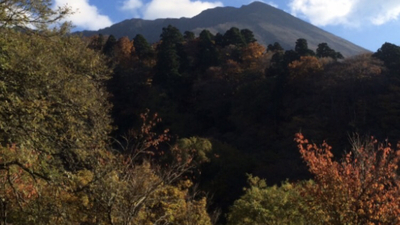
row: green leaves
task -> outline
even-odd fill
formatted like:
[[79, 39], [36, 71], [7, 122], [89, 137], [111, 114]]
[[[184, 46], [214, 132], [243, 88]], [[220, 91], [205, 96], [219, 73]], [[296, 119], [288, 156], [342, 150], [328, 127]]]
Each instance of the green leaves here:
[[182, 157], [189, 158], [187, 157], [193, 158], [200, 163], [209, 161], [207, 154], [211, 152], [212, 148], [212, 145], [210, 141], [204, 138], [194, 137], [190, 137], [192, 138], [183, 138], [178, 140], [177, 145], [181, 152], [180, 153], [184, 156]]
[[302, 190], [307, 186], [312, 185], [312, 181], [304, 182], [296, 184], [292, 184], [287, 181], [282, 183], [281, 186], [267, 186], [265, 180], [249, 175], [248, 180], [250, 187], [245, 189], [245, 194], [240, 199], [236, 200], [230, 211], [228, 218], [228, 224], [232, 225], [239, 224], [247, 225], [282, 224], [310, 224], [310, 222], [317, 224], [315, 219], [322, 214], [318, 211], [312, 210], [306, 206], [307, 199], [302, 196]]
[[38, 35], [30, 35], [12, 32], [1, 38], [0, 42], [7, 43], [3, 49], [4, 55], [8, 55], [6, 62], [8, 66], [0, 71], [1, 76], [0, 83], [0, 137], [4, 144], [9, 143], [23, 144], [36, 150], [56, 154], [62, 154], [66, 152], [84, 151], [95, 148], [101, 148], [111, 129], [108, 112], [110, 107], [106, 101], [107, 95], [102, 87], [101, 81], [108, 77], [109, 71], [103, 64], [102, 58], [90, 50], [87, 50], [85, 44], [77, 38], [70, 37], [66, 38], [60, 37], [45, 37]]
[[61, 7], [55, 10], [53, 9], [51, 0], [31, 1], [33, 0], [5, 0], [0, 2], [0, 28], [6, 27], [31, 28], [32, 26], [39, 30], [47, 28], [48, 25], [53, 24], [61, 19], [71, 12], [68, 7]]

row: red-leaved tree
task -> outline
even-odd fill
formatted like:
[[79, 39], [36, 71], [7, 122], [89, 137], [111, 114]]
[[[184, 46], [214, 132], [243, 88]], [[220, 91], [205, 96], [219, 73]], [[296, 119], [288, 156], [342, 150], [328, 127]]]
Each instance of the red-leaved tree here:
[[[297, 143], [302, 157], [307, 164], [310, 172], [314, 175], [315, 184], [306, 189], [303, 194], [313, 198], [309, 203], [312, 208], [322, 209], [326, 217], [326, 224], [400, 224], [400, 181], [397, 173], [400, 156], [400, 150], [394, 150], [389, 143], [383, 144], [378, 142], [372, 136], [371, 140], [362, 141], [357, 135], [352, 140], [352, 150], [343, 156], [342, 160], [336, 161], [331, 151], [331, 147], [325, 142], [320, 146], [310, 143], [300, 132], [294, 137]], [[399, 143], [396, 149], [400, 149]]]

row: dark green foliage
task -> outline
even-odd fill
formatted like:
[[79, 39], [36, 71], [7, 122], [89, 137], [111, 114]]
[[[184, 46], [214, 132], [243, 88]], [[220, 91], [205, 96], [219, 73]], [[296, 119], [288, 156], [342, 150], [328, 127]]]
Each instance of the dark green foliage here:
[[203, 30], [199, 35], [199, 37], [200, 41], [206, 44], [211, 44], [209, 45], [213, 44], [213, 41], [214, 37], [211, 33], [211, 32], [207, 30]]
[[184, 34], [184, 36], [183, 36], [186, 41], [190, 41], [195, 39], [195, 34], [193, 32], [189, 31], [185, 31]]
[[251, 30], [247, 29], [243, 29], [240, 31], [242, 35], [245, 40], [246, 44], [249, 44], [257, 41], [254, 36], [254, 34]]
[[267, 77], [272, 76], [280, 75], [284, 73], [286, 69], [286, 65], [284, 63], [284, 53], [282, 52], [278, 52], [274, 53], [270, 61], [270, 65], [268, 69], [266, 69], [266, 75]]
[[199, 48], [198, 61], [198, 65], [203, 71], [211, 66], [214, 66], [219, 65], [219, 60], [218, 51], [214, 43], [213, 38], [214, 38], [212, 34], [207, 30], [204, 30], [200, 33], [199, 38]]
[[243, 36], [241, 32], [238, 28], [234, 27], [231, 27], [223, 36], [223, 45], [226, 46], [230, 45], [239, 46], [245, 46], [246, 44], [246, 40]]
[[111, 57], [113, 56], [114, 52], [114, 46], [115, 46], [117, 42], [116, 38], [112, 35], [110, 35], [107, 40], [103, 48], [103, 53], [108, 56]]
[[160, 36], [161, 40], [162, 43], [166, 43], [168, 45], [180, 43], [184, 42], [183, 41], [183, 37], [180, 31], [175, 27], [171, 25], [167, 26], [169, 27], [164, 27]]
[[278, 42], [276, 42], [272, 45], [273, 44], [269, 44], [267, 47], [267, 51], [275, 52], [278, 51], [282, 51], [284, 50]]
[[161, 43], [158, 47], [157, 52], [158, 50], [157, 58], [156, 73], [153, 80], [154, 84], [159, 85], [171, 91], [179, 86], [179, 81], [182, 74], [180, 73], [181, 61], [183, 59], [180, 55], [182, 47], [183, 37], [179, 30], [173, 26], [169, 25], [168, 27], [164, 28], [161, 35]]
[[215, 44], [218, 46], [223, 46], [224, 44], [224, 38], [222, 34], [220, 33], [218, 33], [216, 34], [214, 40], [215, 38]]
[[135, 36], [134, 41], [135, 54], [137, 55], [140, 60], [149, 60], [153, 58], [154, 56], [154, 52], [150, 45], [144, 37], [144, 36], [139, 34]]
[[373, 54], [373, 56], [383, 61], [384, 62], [386, 67], [395, 73], [399, 74], [400, 70], [400, 47], [396, 45], [389, 43], [384, 43], [381, 47], [377, 52]]
[[292, 50], [288, 50], [287, 52], [286, 50], [283, 56], [283, 61], [285, 66], [286, 66], [290, 63], [296, 60], [299, 60], [301, 55], [296, 51]]
[[[213, 195], [211, 203], [211, 209], [221, 209], [225, 212], [227, 212], [229, 208], [233, 203], [242, 193], [243, 188], [246, 184], [246, 173], [253, 169], [254, 159], [253, 159], [243, 152], [228, 144], [217, 140], [212, 140], [213, 152], [209, 162], [202, 165], [201, 170], [201, 175], [199, 179], [200, 183], [200, 188]], [[225, 216], [221, 216], [221, 220], [225, 221]]]
[[337, 52], [329, 47], [327, 43], [323, 43], [319, 44], [317, 49], [316, 52], [316, 56], [321, 58], [322, 57], [329, 57], [335, 60], [338, 59], [342, 59], [344, 58], [340, 52]]
[[308, 44], [306, 39], [300, 38], [301, 39], [297, 39], [295, 47], [295, 52], [296, 52], [301, 56], [313, 56], [316, 54], [313, 51], [308, 48]]

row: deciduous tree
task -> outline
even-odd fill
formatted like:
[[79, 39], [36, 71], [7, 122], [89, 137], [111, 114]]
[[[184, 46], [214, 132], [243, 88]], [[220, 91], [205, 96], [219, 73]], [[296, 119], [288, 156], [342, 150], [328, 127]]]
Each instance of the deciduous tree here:
[[55, 10], [53, 9], [51, 0], [31, 1], [33, 0], [4, 0], [0, 2], [0, 27], [11, 27], [32, 28], [32, 26], [37, 29], [41, 29], [42, 30], [53, 24], [72, 12], [68, 7], [61, 7]]
[[400, 185], [400, 181], [397, 174], [400, 157], [400, 152], [394, 148], [388, 143], [379, 143], [373, 138], [370, 140], [363, 140], [356, 136], [352, 140], [352, 147], [351, 151], [345, 154], [341, 161], [336, 161], [331, 151], [332, 147], [325, 142], [320, 146], [310, 143], [302, 134], [298, 133], [295, 139], [298, 144], [299, 149], [303, 159], [307, 163], [309, 170], [314, 176], [316, 184], [308, 189], [303, 195], [312, 195], [314, 200], [310, 202], [312, 207], [320, 207], [325, 211], [327, 222], [324, 224], [398, 224], [400, 216], [400, 194], [399, 189]]

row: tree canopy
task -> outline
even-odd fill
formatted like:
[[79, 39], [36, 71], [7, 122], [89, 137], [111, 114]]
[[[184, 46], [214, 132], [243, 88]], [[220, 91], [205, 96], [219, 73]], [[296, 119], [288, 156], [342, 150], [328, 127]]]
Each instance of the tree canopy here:
[[52, 6], [53, 2], [50, 0], [33, 1], [29, 0], [5, 0], [0, 2], [0, 27], [12, 27], [29, 28], [42, 29], [46, 28], [51, 24], [53, 24], [59, 21], [67, 15], [71, 13], [71, 10], [67, 6], [63, 7], [53, 10]]
[[[399, 216], [398, 143], [400, 121], [398, 114], [400, 107], [399, 50], [398, 46], [386, 43], [374, 54], [364, 54], [344, 59], [326, 43], [319, 44], [315, 54], [303, 38], [298, 39], [294, 49], [284, 50], [277, 41], [266, 48], [257, 42], [250, 30], [232, 27], [223, 34], [202, 30], [197, 37], [193, 31], [181, 32], [173, 26], [163, 27], [158, 43], [149, 44], [142, 34], [133, 38], [97, 35], [84, 38], [49, 30], [45, 25], [39, 33], [20, 29], [11, 24], [1, 27], [0, 49], [0, 222], [7, 224], [255, 224], [397, 224]], [[357, 135], [350, 138], [352, 142], [348, 144], [348, 133], [374, 134], [377, 138], [359, 139]], [[318, 145], [304, 138], [303, 133], [323, 144]], [[380, 144], [378, 139], [387, 139]]]

